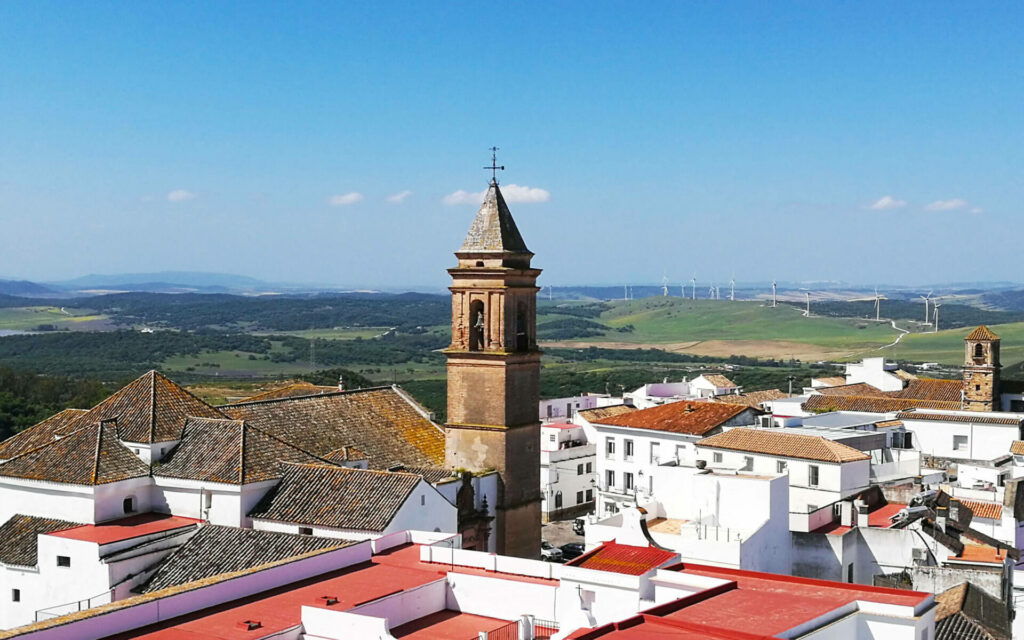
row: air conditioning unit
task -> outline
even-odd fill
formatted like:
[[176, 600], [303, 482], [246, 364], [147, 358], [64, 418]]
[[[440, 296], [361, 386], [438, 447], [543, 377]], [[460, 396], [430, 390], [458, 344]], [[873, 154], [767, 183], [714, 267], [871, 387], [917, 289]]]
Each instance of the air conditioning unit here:
[[914, 562], [926, 562], [928, 559], [928, 553], [927, 549], [921, 548], [914, 548], [912, 551], [912, 558]]

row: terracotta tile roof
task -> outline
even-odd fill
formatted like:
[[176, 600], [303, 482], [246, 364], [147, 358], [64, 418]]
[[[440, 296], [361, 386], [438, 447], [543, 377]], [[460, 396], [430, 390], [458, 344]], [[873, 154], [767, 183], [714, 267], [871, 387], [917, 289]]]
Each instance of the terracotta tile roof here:
[[721, 388], [729, 388], [736, 387], [736, 384], [725, 376], [720, 374], [704, 374], [702, 377], [716, 387]]
[[994, 519], [998, 520], [1002, 518], [1002, 505], [993, 502], [959, 499], [961, 505], [969, 508], [975, 517]]
[[286, 462], [317, 463], [323, 462], [313, 455], [264, 432], [241, 420], [189, 418], [186, 423], [181, 442], [171, 454], [168, 461], [154, 468], [153, 476], [189, 479], [229, 484], [247, 484], [281, 477], [284, 471], [282, 464]]
[[419, 483], [424, 480], [421, 476], [408, 473], [355, 469], [321, 465], [301, 464], [286, 464], [283, 479], [266, 494], [248, 516], [254, 518], [309, 525], [380, 532], [386, 529]]
[[218, 418], [225, 417], [215, 409], [156, 371], [150, 371], [127, 385], [104, 400], [82, 417], [84, 422], [94, 422], [116, 418], [118, 422], [118, 432], [121, 440], [140, 443], [165, 442], [178, 439], [187, 417]]
[[980, 415], [973, 412], [966, 412], [955, 414], [948, 414], [930, 413], [922, 411], [906, 411], [898, 414], [897, 419], [904, 421], [910, 420], [933, 421], [982, 424], [1005, 425], [1021, 425], [1024, 420], [1008, 417], [1004, 418], [1000, 417]]
[[38, 561], [37, 535], [78, 526], [82, 524], [56, 519], [44, 518], [15, 514], [0, 527], [0, 563], [27, 567], [36, 566]]
[[623, 405], [615, 405], [582, 410], [578, 411], [577, 414], [590, 422], [622, 415], [637, 411], [637, 409], [629, 405], [621, 404]]
[[220, 409], [231, 418], [246, 420], [260, 429], [315, 455], [325, 456], [344, 446], [355, 446], [366, 454], [370, 468], [384, 469], [400, 464], [420, 466], [440, 466], [444, 464], [445, 437], [442, 429], [427, 419], [418, 408], [394, 388], [378, 388], [285, 399], [227, 405]]
[[483, 252], [499, 252], [530, 253], [519, 231], [496, 182], [492, 181], [484, 196], [484, 199], [458, 252], [478, 253]]
[[337, 548], [352, 545], [352, 541], [213, 525], [205, 525], [184, 544], [168, 556], [158, 567], [152, 577], [137, 590], [141, 593], [147, 593], [227, 573], [241, 571], [318, 550]]
[[400, 466], [389, 470], [414, 474], [422, 477], [429, 483], [433, 485], [443, 481], [456, 479], [460, 476], [454, 474], [452, 469], [440, 467], [420, 467]]
[[972, 331], [966, 336], [965, 340], [978, 341], [990, 341], [999, 339], [997, 335], [995, 334], [984, 325], [980, 325]]
[[1024, 441], [1016, 440], [1011, 443], [1010, 448], [1010, 452], [1015, 455], [1024, 455]]
[[906, 387], [900, 391], [886, 393], [886, 397], [940, 401], [960, 403], [963, 381], [956, 380], [919, 378], [908, 382]]
[[338, 392], [337, 386], [323, 386], [317, 385], [307, 382], [297, 382], [260, 393], [246, 398], [240, 402], [250, 402], [293, 397], [297, 397], [327, 393]]
[[898, 369], [892, 372], [892, 374], [905, 381], [911, 381], [919, 379], [916, 375], [902, 369]]
[[566, 566], [605, 571], [627, 575], [642, 575], [667, 563], [678, 556], [673, 552], [651, 547], [641, 547], [618, 544], [613, 542], [605, 542], [596, 548], [568, 562]]
[[815, 394], [811, 396], [801, 405], [805, 411], [815, 412], [852, 411], [875, 413], [887, 413], [903, 411], [909, 409], [919, 408], [953, 410], [958, 410], [962, 407], [959, 402], [948, 402], [882, 397], [854, 396], [832, 396]]
[[816, 389], [816, 391], [822, 395], [829, 396], [853, 396], [876, 397], [885, 397], [883, 392], [879, 389], [867, 383], [852, 383]]
[[830, 387], [835, 386], [841, 386], [846, 384], [845, 376], [827, 376], [825, 377], [818, 377], [813, 379], [823, 384]]
[[777, 389], [772, 389], [768, 390], [756, 391], [741, 394], [733, 394], [717, 396], [711, 400], [718, 402], [742, 405], [754, 408], [759, 408], [762, 403], [788, 397], [786, 393]]
[[678, 401], [598, 420], [590, 420], [595, 424], [629, 427], [695, 435], [702, 435], [722, 425], [743, 412], [749, 410], [748, 406], [711, 402], [700, 402]]
[[965, 543], [963, 550], [959, 555], [949, 557], [953, 560], [958, 560], [966, 562], [972, 562], [994, 564], [1002, 564], [1006, 557], [1006, 549], [999, 549], [986, 545], [981, 545]]
[[99, 485], [149, 475], [149, 467], [117, 440], [115, 422], [109, 421], [85, 426], [68, 435], [0, 464], [0, 476], [82, 485]]
[[0, 443], [0, 460], [11, 458], [44, 445], [79, 428], [78, 419], [88, 411], [80, 409], [66, 409], [33, 426], [27, 428]]
[[[935, 619], [936, 625], [936, 640], [1010, 640], [1011, 635], [1008, 621], [1004, 620], [1005, 614], [1000, 615], [1000, 610], [1006, 611], [1001, 603], [983, 590], [968, 582], [964, 582], [941, 593], [935, 595], [936, 607]], [[988, 628], [984, 622], [989, 622], [993, 629]]]
[[369, 459], [366, 453], [354, 446], [347, 445], [330, 452], [322, 457], [326, 460], [337, 463], [351, 462], [356, 461], [365, 461]]
[[899, 420], [890, 420], [886, 421], [880, 421], [875, 423], [875, 426], [881, 428], [894, 427], [898, 427], [903, 426], [903, 422]]
[[817, 436], [803, 435], [766, 430], [736, 428], [704, 439], [697, 443], [699, 447], [723, 449], [835, 463], [849, 462], [869, 459], [868, 455], [851, 447]]

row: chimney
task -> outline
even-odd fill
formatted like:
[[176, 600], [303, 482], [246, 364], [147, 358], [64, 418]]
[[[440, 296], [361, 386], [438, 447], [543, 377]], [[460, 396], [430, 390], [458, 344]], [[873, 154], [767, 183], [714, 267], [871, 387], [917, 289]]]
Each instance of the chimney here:
[[869, 527], [869, 516], [868, 505], [863, 501], [858, 499], [853, 502], [856, 510], [856, 525], [859, 527]]
[[345, 390], [344, 385], [343, 376], [339, 375], [338, 384], [338, 391], [343, 391]]

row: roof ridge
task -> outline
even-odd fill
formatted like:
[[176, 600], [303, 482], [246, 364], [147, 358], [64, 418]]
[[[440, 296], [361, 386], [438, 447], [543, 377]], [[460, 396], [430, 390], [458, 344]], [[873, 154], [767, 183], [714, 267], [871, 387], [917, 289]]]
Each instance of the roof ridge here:
[[100, 456], [104, 426], [104, 421], [101, 420], [97, 425], [96, 440], [96, 444], [94, 453], [93, 468], [91, 476], [91, 484], [96, 485], [99, 473], [99, 468]]
[[273, 398], [248, 402], [244, 401], [213, 406], [218, 412], [222, 408], [247, 406], [276, 403], [290, 401], [329, 397], [354, 394], [363, 392], [393, 389], [391, 385], [380, 385], [382, 386], [366, 387], [355, 389], [338, 391], [280, 398]]
[[63, 439], [77, 434], [82, 431], [94, 425], [87, 423], [56, 439], [51, 440], [38, 446], [5, 460], [1, 465], [9, 463], [22, 457], [54, 445]]

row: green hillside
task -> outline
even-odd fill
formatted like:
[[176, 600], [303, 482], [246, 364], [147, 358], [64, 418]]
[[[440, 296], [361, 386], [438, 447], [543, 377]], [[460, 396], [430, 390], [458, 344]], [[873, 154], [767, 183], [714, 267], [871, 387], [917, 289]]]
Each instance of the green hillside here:
[[[960, 328], [934, 333], [910, 334], [906, 336], [894, 347], [883, 350], [886, 358], [920, 362], [936, 362], [953, 365], [962, 364], [964, 357], [964, 346], [963, 339], [972, 328]], [[988, 327], [1001, 338], [1001, 360], [1004, 367], [1024, 360], [1024, 323], [1009, 323]]]
[[817, 317], [805, 318], [800, 310], [788, 305], [774, 307], [755, 301], [690, 300], [668, 297], [615, 303], [611, 309], [602, 314], [601, 321], [614, 328], [631, 325], [635, 328], [631, 333], [614, 333], [615, 340], [627, 342], [652, 343], [697, 340], [768, 340], [802, 342], [840, 348], [877, 347], [894, 340], [897, 334], [889, 324], [860, 319]]

